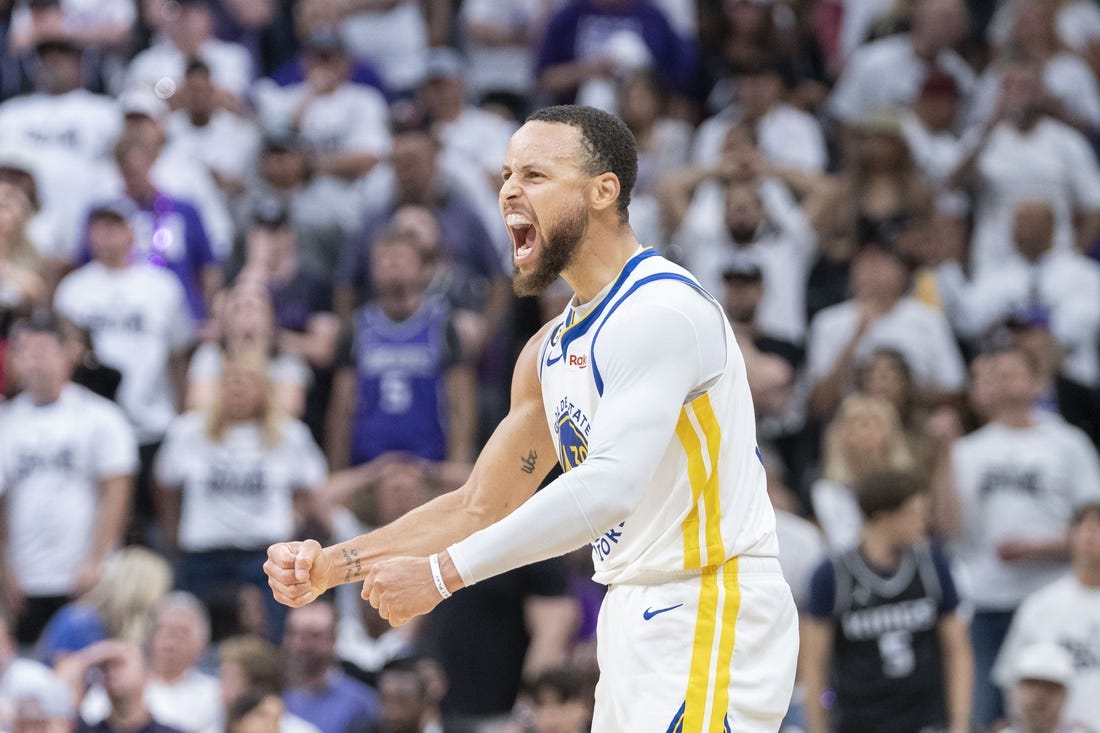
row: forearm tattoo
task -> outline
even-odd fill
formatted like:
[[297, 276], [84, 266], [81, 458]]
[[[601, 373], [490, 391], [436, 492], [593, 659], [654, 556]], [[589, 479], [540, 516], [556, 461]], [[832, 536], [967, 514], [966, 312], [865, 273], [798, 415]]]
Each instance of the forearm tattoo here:
[[527, 474], [533, 474], [534, 470], [535, 470], [538, 456], [536, 450], [531, 450], [526, 457], [521, 458], [521, 470]]
[[346, 570], [344, 582], [349, 583], [362, 577], [362, 561], [357, 550], [353, 548], [342, 548], [342, 554], [345, 562]]

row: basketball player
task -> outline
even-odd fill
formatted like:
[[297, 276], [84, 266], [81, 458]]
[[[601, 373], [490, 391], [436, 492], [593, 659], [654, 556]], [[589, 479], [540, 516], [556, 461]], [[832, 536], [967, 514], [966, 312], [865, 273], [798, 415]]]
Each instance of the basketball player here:
[[[312, 541], [274, 545], [265, 566], [276, 598], [291, 606], [309, 602], [333, 585], [365, 579], [363, 595], [395, 625], [428, 611], [458, 589], [511, 569], [591, 544], [597, 581], [610, 585], [598, 624], [600, 678], [593, 725], [595, 731], [775, 732], [790, 700], [798, 642], [795, 607], [777, 561], [774, 515], [766, 493], [744, 363], [721, 307], [687, 272], [638, 244], [626, 218], [638, 166], [634, 138], [621, 120], [591, 108], [568, 106], [540, 110], [512, 137], [503, 168], [500, 208], [513, 240], [514, 287], [522, 295], [539, 293], [561, 274], [576, 293], [563, 314], [536, 334], [519, 357], [513, 381], [511, 410], [485, 447], [466, 485], [365, 536], [324, 549]], [[537, 494], [533, 493], [556, 458], [566, 472]]]

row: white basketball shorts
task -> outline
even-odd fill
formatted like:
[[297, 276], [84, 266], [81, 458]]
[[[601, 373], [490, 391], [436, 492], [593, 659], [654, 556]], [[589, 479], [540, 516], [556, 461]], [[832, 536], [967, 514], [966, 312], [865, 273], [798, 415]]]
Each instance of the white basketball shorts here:
[[776, 733], [790, 703], [799, 643], [797, 613], [789, 588], [775, 558], [741, 557], [729, 560], [721, 567], [704, 569], [701, 576], [653, 585], [617, 584], [609, 588], [600, 611], [597, 633], [597, 653], [600, 670], [592, 732], [606, 733]]

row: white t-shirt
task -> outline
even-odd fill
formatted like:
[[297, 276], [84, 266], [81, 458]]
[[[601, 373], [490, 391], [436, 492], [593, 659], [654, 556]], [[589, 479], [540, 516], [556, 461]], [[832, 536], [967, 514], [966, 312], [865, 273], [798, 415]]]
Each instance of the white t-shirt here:
[[971, 581], [972, 602], [978, 610], [1013, 610], [1026, 596], [1055, 579], [1066, 567], [1064, 563], [1005, 564], [997, 556], [996, 545], [1007, 540], [1047, 541], [1065, 537], [1073, 510], [1082, 504], [1100, 500], [1100, 461], [1093, 446], [1083, 432], [1054, 416], [1042, 416], [1032, 428], [1016, 429], [994, 422], [958, 440], [952, 450], [954, 481], [964, 516], [964, 534], [955, 542], [957, 557]]
[[123, 374], [117, 398], [133, 425], [140, 443], [146, 444], [158, 441], [177, 412], [168, 372], [169, 357], [189, 345], [192, 339], [192, 321], [182, 287], [173, 272], [143, 264], [137, 264], [118, 270], [110, 270], [94, 260], [62, 279], [55, 296], [54, 305], [58, 312], [91, 332], [96, 353], [103, 363], [119, 370]]
[[[965, 385], [965, 366], [947, 320], [942, 313], [910, 297], [903, 297], [890, 312], [870, 325], [856, 346], [855, 356], [857, 363], [865, 363], [878, 348], [889, 348], [902, 353], [918, 385], [948, 392], [961, 392]], [[859, 322], [859, 310], [855, 301], [850, 300], [821, 310], [810, 324], [807, 353], [807, 371], [812, 382], [817, 383], [828, 375], [836, 361], [855, 333]]]
[[[854, 123], [867, 114], [876, 110], [906, 108], [917, 98], [922, 82], [933, 69], [915, 54], [910, 35], [895, 35], [871, 43], [856, 50], [850, 57], [827, 102], [827, 109], [830, 115], [844, 123]], [[968, 99], [974, 85], [975, 78], [972, 70], [958, 54], [951, 50], [944, 50], [936, 59], [936, 66], [954, 78], [964, 102]]]
[[181, 679], [171, 684], [155, 679], [148, 679], [144, 689], [144, 701], [150, 712], [157, 721], [186, 733], [201, 733], [220, 718], [221, 700], [221, 688], [217, 678], [192, 669], [186, 672]]
[[14, 97], [0, 105], [0, 132], [6, 144], [21, 144], [41, 155], [45, 151], [55, 151], [68, 157], [76, 156], [89, 160], [109, 157], [123, 124], [122, 111], [115, 99], [80, 89], [63, 94], [53, 95], [41, 93]]
[[465, 156], [468, 161], [478, 167], [483, 173], [498, 176], [501, 169], [509, 141], [517, 126], [493, 113], [474, 107], [466, 106], [455, 121], [437, 125], [436, 129], [438, 137], [445, 148]]
[[816, 254], [816, 235], [787, 189], [777, 181], [765, 178], [757, 187], [768, 219], [753, 244], [735, 247], [725, 228], [723, 187], [706, 183], [698, 189], [683, 223], [672, 240], [682, 248], [686, 265], [708, 291], [720, 297], [723, 291], [722, 271], [736, 252], [755, 262], [761, 270], [764, 286], [764, 295], [757, 312], [756, 324], [763, 333], [795, 343], [802, 343], [806, 335], [805, 295], [807, 279]]
[[66, 595], [72, 591], [76, 571], [85, 559], [93, 537], [101, 480], [135, 473], [137, 466], [137, 448], [132, 430], [119, 407], [82, 387], [68, 384], [56, 402], [38, 407], [25, 392], [0, 409], [0, 488], [6, 508], [7, 554], [23, 592], [30, 596]]
[[940, 267], [938, 281], [945, 310], [957, 333], [966, 338], [976, 339], [1015, 310], [1029, 306], [1033, 297], [1050, 310], [1052, 334], [1068, 352], [1061, 370], [1076, 382], [1093, 387], [1100, 386], [1100, 264], [1073, 251], [1049, 251], [1033, 265], [1016, 254], [993, 265], [971, 283], [966, 282], [959, 266], [953, 262]]
[[[312, 380], [312, 375], [307, 364], [297, 355], [281, 353], [271, 359], [268, 366], [268, 378], [272, 385], [290, 385], [307, 387]], [[218, 345], [204, 342], [193, 354], [188, 369], [188, 382], [215, 380], [220, 377], [224, 360], [224, 353]]]
[[[346, 82], [330, 94], [312, 99], [300, 120], [299, 129], [303, 142], [315, 153], [366, 153], [381, 156], [390, 149], [388, 107], [380, 92], [372, 87]], [[265, 78], [254, 86], [254, 94], [260, 118], [267, 127], [289, 126], [295, 112], [309, 95], [309, 87], [305, 82], [281, 88]]]
[[834, 481], [822, 478], [815, 481], [811, 488], [811, 500], [815, 516], [823, 532], [830, 551], [839, 552], [851, 549], [858, 544], [864, 520], [853, 490], [847, 486]]
[[810, 522], [792, 513], [776, 509], [776, 530], [779, 543], [779, 560], [784, 576], [790, 587], [797, 606], [803, 609], [809, 592], [809, 581], [813, 571], [822, 559], [825, 552], [825, 545], [820, 531]]
[[1100, 588], [1084, 587], [1071, 572], [1025, 598], [1017, 611], [1007, 636], [1002, 645], [993, 672], [996, 683], [1007, 688], [1013, 684], [1012, 670], [1019, 651], [1035, 643], [1052, 642], [1064, 647], [1073, 656], [1075, 669], [1063, 714], [1066, 720], [1094, 722], [1100, 720]]
[[[823, 172], [829, 159], [821, 125], [814, 116], [787, 104], [780, 103], [773, 106], [756, 124], [757, 146], [774, 163], [795, 168]], [[725, 138], [731, 128], [740, 121], [741, 115], [737, 105], [732, 105], [702, 123], [696, 133], [691, 159], [698, 165], [713, 165], [720, 157]]]
[[1074, 249], [1073, 213], [1078, 209], [1094, 211], [1100, 209], [1100, 168], [1086, 138], [1074, 129], [1052, 119], [1042, 118], [1030, 132], [1022, 132], [1006, 122], [995, 127], [977, 161], [978, 193], [975, 205], [975, 226], [971, 244], [972, 269], [976, 274], [1011, 255], [1013, 250], [1012, 224], [1014, 207], [1019, 201], [1032, 200], [1050, 201], [1054, 209], [1056, 223], [1055, 247]]
[[476, 96], [490, 90], [504, 90], [522, 94], [529, 93], [533, 84], [534, 51], [531, 44], [527, 42], [533, 26], [541, 16], [540, 6], [547, 4], [541, 0], [467, 0], [462, 5], [460, 16], [463, 26], [471, 24], [490, 26], [513, 33], [516, 42], [508, 46], [485, 45], [468, 36], [467, 48], [469, 64], [466, 82], [471, 92]]
[[167, 118], [165, 125], [170, 149], [178, 152], [181, 156], [200, 161], [209, 169], [221, 175], [246, 181], [254, 175], [260, 147], [260, 136], [257, 127], [249, 120], [225, 110], [217, 110], [206, 126], [199, 127], [194, 125], [185, 111], [177, 111]]
[[324, 458], [305, 425], [293, 419], [279, 420], [280, 442], [274, 447], [263, 446], [261, 427], [255, 423], [228, 427], [222, 442], [214, 442], [207, 433], [206, 413], [192, 412], [179, 417], [171, 425], [156, 459], [155, 473], [158, 483], [168, 490], [182, 490], [182, 513], [179, 531], [179, 542], [182, 550], [194, 552], [228, 548], [257, 549], [289, 538], [294, 530], [293, 497], [295, 492], [312, 490], [325, 479], [327, 470]]
[[421, 82], [426, 71], [427, 29], [420, 3], [413, 0], [403, 0], [390, 10], [376, 11], [364, 11], [347, 18], [342, 24], [341, 33], [349, 49], [354, 55], [368, 59], [376, 66], [388, 89], [395, 91], [411, 90]]
[[[1045, 62], [1042, 71], [1042, 82], [1047, 91], [1063, 103], [1068, 110], [1088, 121], [1091, 126], [1100, 126], [1100, 87], [1090, 67], [1077, 55], [1070, 53], [1059, 53]], [[968, 117], [968, 126], [984, 126], [993, 116], [1000, 96], [1003, 73], [1002, 67], [991, 65], [978, 79]]]
[[[252, 61], [247, 49], [238, 44], [215, 39], [205, 41], [199, 53], [200, 59], [209, 67], [214, 84], [238, 97], [244, 97], [252, 80]], [[167, 39], [161, 39], [134, 57], [129, 66], [127, 76], [127, 87], [140, 87], [153, 88], [168, 79], [175, 85], [174, 90], [182, 83], [188, 60], [180, 50]]]

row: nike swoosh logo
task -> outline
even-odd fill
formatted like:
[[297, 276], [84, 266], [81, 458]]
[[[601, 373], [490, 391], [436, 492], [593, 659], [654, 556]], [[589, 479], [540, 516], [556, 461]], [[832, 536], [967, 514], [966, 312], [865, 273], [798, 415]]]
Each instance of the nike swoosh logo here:
[[647, 608], [643, 615], [643, 619], [647, 621], [660, 614], [677, 609], [684, 605], [683, 603], [668, 607], [654, 610]]
[[564, 353], [557, 356], [558, 357], [552, 358], [548, 357], [546, 361], [546, 366], [551, 366], [559, 361], [564, 357]]

